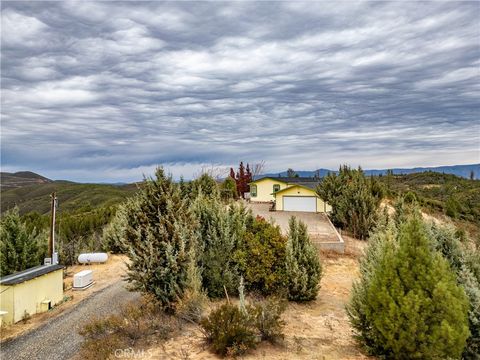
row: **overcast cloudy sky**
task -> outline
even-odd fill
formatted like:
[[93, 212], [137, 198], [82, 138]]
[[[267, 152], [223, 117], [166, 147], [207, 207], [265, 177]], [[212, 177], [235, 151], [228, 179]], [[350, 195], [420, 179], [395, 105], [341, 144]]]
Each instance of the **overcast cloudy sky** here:
[[188, 178], [206, 164], [232, 165], [241, 161], [266, 161], [267, 170], [337, 168], [340, 163], [360, 164], [365, 168], [382, 168], [479, 163], [480, 138], [480, 2], [233, 2], [14, 2], [2, 1], [1, 60], [1, 150], [3, 171], [33, 170], [51, 178], [84, 181], [132, 181], [152, 172], [156, 164], [163, 164], [176, 176], [183, 174]]

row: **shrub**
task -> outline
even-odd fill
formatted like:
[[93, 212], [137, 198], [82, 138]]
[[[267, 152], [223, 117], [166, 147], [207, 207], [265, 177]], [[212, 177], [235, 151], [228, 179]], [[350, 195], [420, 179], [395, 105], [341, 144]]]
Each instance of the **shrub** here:
[[201, 325], [205, 332], [206, 339], [211, 345], [213, 351], [223, 356], [228, 355], [233, 356], [243, 354], [248, 350], [255, 347], [257, 343], [257, 338], [255, 334], [255, 329], [253, 325], [249, 314], [243, 311], [238, 307], [229, 303], [225, 303], [218, 308], [212, 311], [209, 316], [201, 321]]
[[[368, 262], [363, 261], [361, 281], [355, 285], [349, 312], [354, 327], [363, 342], [373, 354], [394, 358], [411, 359], [458, 358], [462, 352], [469, 334], [467, 317], [468, 301], [463, 288], [457, 285], [455, 277], [446, 260], [434, 250], [426, 228], [417, 215], [401, 225], [395, 237], [396, 246], [388, 246], [389, 235], [380, 236]], [[363, 301], [363, 306], [358, 305]]]
[[411, 191], [408, 191], [404, 196], [404, 201], [407, 203], [411, 204], [416, 203], [417, 199], [417, 197], [415, 193]]
[[161, 308], [155, 299], [147, 296], [141, 299], [140, 303], [134, 302], [128, 304], [122, 307], [119, 313], [102, 318], [93, 318], [80, 330], [80, 334], [85, 338], [82, 344], [81, 354], [83, 359], [109, 359], [116, 349], [132, 347], [140, 340], [148, 342], [151, 340], [159, 338], [165, 340], [172, 336], [173, 332], [178, 326], [173, 318], [166, 316], [161, 310]]
[[242, 247], [236, 252], [235, 257], [244, 276], [247, 288], [261, 293], [267, 295], [284, 291], [286, 280], [285, 262], [286, 258], [286, 238], [282, 235], [279, 227], [272, 224], [259, 216], [248, 224]]
[[458, 217], [460, 212], [461, 212], [461, 205], [457, 199], [453, 196], [450, 196], [446, 201], [445, 205], [445, 209], [446, 215], [454, 219]]
[[270, 298], [266, 300], [258, 302], [251, 308], [251, 315], [253, 319], [255, 328], [257, 329], [260, 334], [261, 339], [274, 343], [284, 339], [283, 329], [286, 321], [282, 320], [282, 315], [286, 308], [287, 302], [280, 298]]
[[286, 252], [286, 274], [289, 300], [300, 301], [307, 301], [315, 299], [319, 289], [319, 285], [322, 274], [322, 269], [316, 248], [311, 243], [308, 234], [306, 225], [299, 221], [297, 221], [295, 217], [291, 217], [289, 223], [289, 231]]
[[202, 318], [207, 304], [208, 298], [204, 293], [194, 291], [189, 289], [185, 291], [185, 292], [182, 298], [177, 301], [175, 314], [176, 313], [177, 317], [185, 321], [193, 323], [199, 323]]
[[197, 241], [196, 234], [194, 230], [195, 220], [190, 211], [185, 199], [182, 199], [179, 188], [170, 177], [165, 176], [163, 169], [158, 167], [155, 179], [146, 179], [136, 198], [130, 201], [124, 238], [121, 243], [129, 257], [130, 261], [127, 265], [127, 280], [131, 285], [131, 289], [154, 295], [160, 302], [166, 311], [174, 312], [175, 306], [175, 301], [183, 297], [183, 293], [188, 287], [188, 270], [191, 263], [194, 259], [194, 249]]
[[283, 328], [285, 324], [281, 317], [286, 308], [287, 302], [280, 298], [271, 298], [267, 300], [257, 301], [254, 306], [246, 305], [244, 291], [243, 277], [241, 277], [238, 290], [239, 294], [239, 302], [238, 306], [233, 305], [228, 302], [211, 312], [209, 316], [201, 321], [201, 326], [203, 327], [207, 341], [211, 343], [214, 352], [224, 355], [236, 356], [242, 354], [248, 350], [255, 347], [258, 341], [265, 340], [274, 343], [283, 338]]

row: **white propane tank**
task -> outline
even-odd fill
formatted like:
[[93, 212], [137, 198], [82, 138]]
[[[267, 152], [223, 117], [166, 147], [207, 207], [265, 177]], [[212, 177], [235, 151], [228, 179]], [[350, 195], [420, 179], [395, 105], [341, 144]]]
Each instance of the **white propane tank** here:
[[91, 263], [103, 263], [107, 261], [108, 259], [108, 254], [106, 253], [83, 253], [78, 256], [78, 261], [80, 264]]

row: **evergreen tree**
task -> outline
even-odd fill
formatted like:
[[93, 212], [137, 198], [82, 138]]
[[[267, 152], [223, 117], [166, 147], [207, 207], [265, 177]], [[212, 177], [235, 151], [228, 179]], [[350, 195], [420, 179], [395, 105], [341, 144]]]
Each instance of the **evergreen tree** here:
[[265, 220], [264, 218], [258, 216], [255, 218], [249, 217], [247, 224], [247, 231], [234, 256], [240, 270], [244, 277], [246, 287], [250, 290], [258, 291], [265, 295], [281, 292], [285, 289], [286, 280], [285, 269], [286, 243], [287, 239], [283, 236], [279, 227]]
[[183, 198], [189, 198], [190, 196], [190, 184], [185, 182], [184, 178], [182, 175], [179, 180], [179, 187], [181, 194]]
[[[457, 285], [455, 276], [446, 260], [434, 248], [425, 226], [418, 216], [413, 216], [405, 223], [401, 225], [396, 236], [397, 246], [388, 246], [387, 241], [376, 246], [375, 260], [362, 270], [362, 278], [355, 288], [349, 311], [350, 317], [354, 319], [352, 324], [361, 337], [366, 336], [364, 343], [374, 354], [397, 359], [432, 359], [459, 358], [463, 350], [469, 334], [467, 317], [468, 307], [468, 300], [462, 287]], [[357, 306], [359, 301], [365, 304], [361, 307]], [[365, 269], [371, 269], [366, 277]], [[358, 314], [351, 308], [360, 309]]]
[[47, 243], [47, 239], [42, 231], [40, 238], [37, 234], [36, 229], [32, 229], [29, 233], [25, 224], [21, 220], [18, 208], [14, 208], [5, 213], [0, 220], [0, 272], [1, 276], [7, 275], [33, 267], [42, 264], [43, 259], [39, 249], [40, 241]]
[[146, 179], [137, 196], [130, 201], [127, 217], [127, 226], [122, 244], [131, 261], [127, 264], [127, 280], [131, 285], [131, 289], [153, 294], [168, 312], [174, 311], [176, 301], [183, 296], [184, 291], [188, 288], [190, 279], [188, 275], [190, 271], [194, 253], [193, 249], [196, 245], [195, 220], [188, 208], [186, 200], [182, 198], [179, 188], [173, 181], [171, 176], [166, 176], [161, 167], [156, 170], [156, 178]]
[[378, 216], [378, 209], [383, 196], [384, 191], [378, 180], [372, 177], [366, 178], [361, 168], [354, 170], [347, 166], [341, 166], [338, 175], [333, 173], [327, 175], [319, 185], [317, 191], [320, 197], [332, 206], [331, 220], [337, 225], [352, 232], [354, 236], [364, 240], [374, 226]]
[[118, 206], [116, 213], [111, 222], [104, 227], [102, 237], [102, 246], [103, 250], [107, 251], [111, 251], [113, 253], [123, 253], [122, 241], [124, 238], [127, 225], [127, 218], [129, 202], [128, 201]]
[[470, 305], [468, 313], [470, 336], [467, 340], [467, 344], [462, 357], [465, 359], [480, 359], [480, 279], [475, 276], [475, 269], [473, 265], [469, 260], [475, 252], [467, 247], [463, 247], [460, 239], [454, 227], [439, 226], [432, 224], [430, 228], [431, 237], [435, 240], [435, 245], [437, 249], [449, 263], [456, 276], [458, 284], [462, 285], [469, 300]]
[[386, 252], [397, 247], [396, 237], [397, 235], [397, 229], [394, 223], [388, 220], [387, 216], [383, 216], [369, 240], [366, 250], [360, 261], [360, 280], [354, 283], [352, 287], [351, 298], [349, 303], [346, 307], [347, 313], [355, 333], [355, 337], [372, 353], [381, 353], [381, 348], [376, 345], [378, 341], [374, 327], [372, 326], [371, 319], [367, 317], [367, 310], [369, 306], [367, 298], [367, 290], [373, 276], [379, 267], [380, 261]]
[[224, 297], [224, 285], [229, 293], [235, 293], [239, 279], [239, 275], [238, 268], [234, 260], [232, 255], [236, 249], [237, 244], [242, 240], [245, 232], [248, 213], [244, 212], [240, 207], [233, 205], [226, 209], [224, 205], [220, 203], [217, 198], [210, 198], [200, 195], [195, 201], [191, 208], [197, 219], [199, 236], [198, 257], [198, 265], [201, 270], [202, 280], [203, 286], [210, 297]]
[[320, 287], [320, 281], [322, 274], [322, 269], [316, 248], [311, 243], [308, 234], [306, 225], [302, 221], [297, 221], [295, 217], [291, 217], [289, 221], [289, 231], [286, 252], [286, 272], [288, 292], [288, 296], [289, 300], [300, 301], [307, 301], [315, 299]]
[[219, 189], [216, 181], [215, 181], [209, 174], [205, 173], [190, 183], [190, 192], [189, 196], [193, 201], [200, 193], [205, 196], [214, 198], [219, 196]]
[[236, 199], [238, 196], [237, 192], [236, 183], [234, 179], [230, 177], [227, 177], [222, 184], [220, 189], [221, 197], [226, 200], [231, 199]]

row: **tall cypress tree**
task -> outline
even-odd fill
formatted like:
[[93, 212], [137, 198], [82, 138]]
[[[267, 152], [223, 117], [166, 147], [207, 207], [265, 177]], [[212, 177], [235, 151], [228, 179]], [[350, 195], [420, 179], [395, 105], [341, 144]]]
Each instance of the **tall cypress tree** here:
[[136, 198], [132, 200], [128, 207], [127, 220], [127, 225], [122, 245], [129, 257], [131, 262], [127, 265], [127, 277], [132, 289], [152, 294], [157, 298], [167, 311], [173, 311], [176, 299], [181, 298], [188, 286], [189, 280], [188, 276], [196, 242], [196, 234], [194, 230], [194, 218], [188, 208], [186, 200], [182, 198], [179, 189], [170, 176], [165, 175], [163, 168], [157, 168], [155, 178], [146, 179], [144, 184]]
[[319, 285], [322, 274], [322, 269], [317, 250], [310, 241], [306, 226], [303, 222], [297, 221], [295, 217], [291, 217], [289, 221], [289, 231], [286, 249], [286, 272], [288, 292], [288, 299], [296, 301], [307, 301], [315, 299], [319, 289]]
[[396, 240], [397, 230], [392, 220], [390, 223], [386, 217], [382, 217], [376, 229], [369, 239], [368, 247], [360, 261], [360, 272], [361, 276], [358, 282], [355, 282], [352, 287], [350, 303], [346, 305], [347, 314], [354, 329], [355, 336], [370, 352], [375, 353], [382, 352], [378, 349], [375, 328], [372, 326], [371, 319], [367, 317], [367, 313], [369, 306], [367, 298], [367, 289], [385, 253], [396, 248], [397, 244]]
[[197, 218], [199, 238], [198, 257], [198, 265], [202, 270], [202, 283], [204, 288], [210, 297], [222, 297], [225, 295], [224, 286], [230, 294], [236, 293], [239, 280], [239, 270], [233, 255], [238, 245], [243, 239], [246, 229], [246, 223], [251, 215], [240, 206], [233, 204], [227, 208], [220, 202], [218, 198], [210, 198], [200, 195], [195, 201], [192, 206], [193, 212]]

